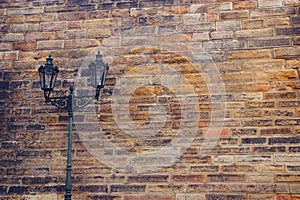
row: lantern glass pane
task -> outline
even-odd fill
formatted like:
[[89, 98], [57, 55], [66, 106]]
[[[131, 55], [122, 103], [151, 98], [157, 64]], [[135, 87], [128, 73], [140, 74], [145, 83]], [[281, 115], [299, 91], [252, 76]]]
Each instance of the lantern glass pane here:
[[51, 89], [52, 83], [52, 76], [53, 70], [51, 69], [45, 69], [45, 82], [44, 89], [49, 90]]
[[104, 79], [103, 81], [104, 73], [104, 66], [98, 66], [97, 71], [97, 86], [101, 86], [99, 87], [103, 86]]
[[90, 78], [91, 84], [92, 87], [96, 87], [96, 83], [97, 85], [96, 80], [96, 65], [95, 67], [94, 63], [93, 63], [89, 65]]
[[43, 70], [44, 69], [40, 68], [39, 73], [40, 81], [41, 89], [44, 89], [45, 82]]
[[51, 89], [54, 89], [56, 80], [58, 74], [56, 70], [54, 70], [53, 73], [51, 84]]

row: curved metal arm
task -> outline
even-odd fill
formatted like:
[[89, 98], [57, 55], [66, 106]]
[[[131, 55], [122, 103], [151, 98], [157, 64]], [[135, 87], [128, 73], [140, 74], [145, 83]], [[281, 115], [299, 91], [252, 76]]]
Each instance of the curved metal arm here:
[[92, 100], [96, 96], [89, 96], [91, 95], [83, 96], [75, 96], [73, 92], [74, 92], [75, 89], [73, 85], [70, 88], [70, 93], [68, 96], [52, 97], [48, 97], [46, 98], [46, 102], [49, 102], [56, 107], [61, 109], [65, 109], [70, 112], [73, 112], [73, 109], [78, 108], [82, 108], [88, 105]]
[[60, 97], [48, 97], [46, 100], [46, 102], [49, 102], [56, 107], [62, 109], [67, 109], [68, 107], [68, 96], [64, 96]]

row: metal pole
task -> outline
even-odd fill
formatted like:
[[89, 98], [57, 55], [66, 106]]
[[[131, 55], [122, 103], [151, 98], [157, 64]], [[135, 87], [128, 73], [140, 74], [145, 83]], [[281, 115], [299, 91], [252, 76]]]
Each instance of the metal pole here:
[[72, 171], [72, 128], [73, 120], [74, 96], [73, 91], [75, 90], [74, 86], [71, 86], [70, 89], [70, 93], [68, 97], [67, 108], [68, 113], [69, 117], [69, 121], [68, 140], [67, 161], [66, 174], [65, 193], [65, 200], [71, 200], [72, 179], [71, 175]]

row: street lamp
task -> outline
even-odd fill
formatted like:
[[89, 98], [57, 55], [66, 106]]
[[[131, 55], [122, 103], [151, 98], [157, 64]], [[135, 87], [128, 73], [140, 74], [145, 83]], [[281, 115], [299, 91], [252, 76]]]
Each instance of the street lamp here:
[[72, 160], [72, 135], [73, 113], [75, 108], [80, 108], [86, 106], [90, 102], [93, 97], [97, 100], [99, 100], [100, 91], [104, 86], [105, 79], [108, 71], [108, 64], [103, 63], [102, 57], [99, 51], [96, 56], [96, 60], [92, 62], [89, 66], [91, 85], [96, 88], [96, 92], [95, 96], [76, 96], [74, 94], [75, 86], [73, 85], [70, 86], [70, 92], [68, 96], [52, 97], [50, 93], [54, 91], [55, 83], [56, 79], [59, 72], [58, 67], [54, 66], [52, 62], [53, 60], [50, 54], [46, 60], [46, 64], [40, 66], [38, 70], [40, 79], [41, 88], [44, 92], [45, 101], [50, 103], [58, 108], [67, 110], [69, 119], [68, 138], [68, 144], [66, 172], [65, 195], [65, 200], [71, 200], [71, 190], [72, 186], [71, 182]]

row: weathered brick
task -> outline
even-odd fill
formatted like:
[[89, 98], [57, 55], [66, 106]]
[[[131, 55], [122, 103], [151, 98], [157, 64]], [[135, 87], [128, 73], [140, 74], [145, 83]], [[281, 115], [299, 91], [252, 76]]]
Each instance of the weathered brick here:
[[24, 17], [26, 16], [22, 16], [22, 15], [20, 16], [9, 16], [5, 19], [5, 23], [10, 24], [20, 24], [24, 23], [26, 18]]
[[62, 40], [46, 40], [44, 41], [37, 41], [37, 49], [40, 50], [53, 50], [60, 49], [64, 48], [64, 41]]
[[300, 24], [300, 17], [298, 16], [294, 16], [296, 17], [291, 17], [291, 23], [294, 24]]
[[203, 47], [205, 51], [220, 50], [227, 50], [240, 49], [244, 49], [246, 45], [245, 42], [236, 40], [225, 40], [223, 41], [211, 41], [205, 42], [203, 43]]
[[164, 15], [168, 15], [181, 14], [187, 14], [189, 11], [189, 7], [187, 6], [174, 6], [170, 7], [165, 7], [164, 10]]
[[284, 128], [278, 127], [280, 128], [267, 128], [261, 129], [261, 134], [264, 135], [281, 135], [290, 134], [292, 133], [292, 129], [290, 128]]
[[295, 162], [299, 162], [300, 160], [299, 156], [295, 154], [278, 154], [280, 155], [275, 155], [275, 161], [278, 162], [293, 162], [291, 163]]
[[270, 86], [269, 83], [259, 83], [253, 82], [255, 83], [246, 83], [243, 88], [243, 91], [248, 92], [264, 92], [269, 91]]
[[111, 192], [122, 192], [126, 193], [139, 192], [145, 192], [146, 188], [146, 185], [111, 185]]
[[248, 136], [252, 135], [256, 135], [258, 131], [257, 130], [256, 128], [235, 128], [231, 129], [231, 131], [234, 136], [241, 135], [250, 135]]
[[192, 166], [191, 167], [191, 171], [194, 172], [218, 172], [219, 170], [219, 166], [211, 166], [213, 165], [207, 166], [200, 166], [194, 165]]
[[299, 27], [292, 27], [290, 28], [277, 28], [276, 31], [277, 35], [299, 35], [300, 33]]
[[284, 144], [286, 143], [291, 144], [300, 143], [300, 137], [276, 137], [272, 138], [269, 138], [269, 144]]
[[87, 20], [84, 22], [83, 27], [89, 29], [97, 29], [105, 27], [115, 26], [119, 26], [121, 22], [120, 21], [120, 20], [112, 18], [107, 18], [109, 19], [101, 19]]
[[288, 80], [294, 80], [298, 78], [298, 75], [297, 71], [293, 70], [279, 70], [277, 71], [269, 71], [267, 72], [263, 71], [256, 74], [256, 80], [260, 81], [271, 80], [269, 81]]
[[238, 10], [248, 10], [258, 8], [258, 2], [256, 1], [249, 0], [247, 1], [234, 1], [233, 4], [233, 9]]
[[34, 23], [49, 22], [54, 22], [55, 20], [56, 15], [54, 14], [40, 14], [38, 15], [30, 15], [26, 16], [26, 22], [29, 23]]
[[232, 10], [232, 3], [230, 2], [223, 2], [221, 3], [200, 4], [192, 4], [190, 7], [190, 12], [195, 13], [208, 13], [220, 11]]
[[284, 172], [284, 167], [283, 165], [273, 164], [266, 164], [268, 165], [264, 165], [262, 168], [262, 171], [267, 172]]
[[219, 21], [221, 22], [216, 22], [216, 30], [219, 31], [233, 31], [242, 29], [242, 23], [239, 21]]
[[7, 14], [8, 16], [13, 15], [27, 15], [40, 14], [44, 13], [44, 8], [42, 7], [38, 7], [32, 8], [34, 7], [30, 7], [26, 8], [22, 8], [14, 9], [9, 9], [7, 12]]
[[185, 32], [196, 32], [211, 31], [216, 29], [216, 27], [215, 23], [211, 22], [202, 22], [204, 23], [199, 23], [195, 25], [185, 25], [182, 27], [182, 31]]
[[287, 184], [272, 184], [268, 183], [270, 184], [258, 184], [257, 187], [257, 192], [262, 193], [289, 193], [289, 188]]
[[262, 18], [266, 17], [281, 16], [286, 16], [293, 15], [297, 13], [296, 9], [292, 7], [281, 7], [279, 8], [264, 8], [253, 10], [250, 11], [250, 18]]
[[265, 93], [264, 96], [265, 99], [293, 99], [297, 98], [297, 93], [293, 92], [272, 92], [268, 93]]
[[267, 26], [273, 27], [277, 25], [277, 26], [282, 25], [290, 25], [290, 21], [289, 17], [282, 17], [278, 16], [280, 17], [273, 17], [264, 19], [264, 24]]
[[176, 196], [176, 200], [180, 200], [193, 199], [202, 200], [206, 200], [205, 194], [191, 194], [187, 193], [179, 194], [177, 192]]
[[294, 107], [299, 105], [300, 103], [300, 102], [296, 100], [292, 101], [285, 100], [287, 101], [279, 101], [278, 103], [278, 107]]
[[260, 0], [258, 1], [259, 7], [260, 8], [264, 8], [277, 7], [281, 7], [283, 6], [282, 1], [283, 0]]
[[111, 36], [112, 34], [111, 30], [107, 28], [108, 29], [98, 29], [88, 30], [87, 34], [89, 38], [103, 38]]
[[8, 192], [8, 194], [25, 194], [29, 192], [30, 188], [29, 186], [10, 186]]
[[200, 174], [201, 175], [185, 175], [181, 174], [183, 175], [172, 175], [172, 181], [177, 182], [184, 182], [188, 183], [197, 182], [204, 182], [205, 178], [205, 176]]
[[247, 38], [264, 37], [272, 37], [274, 33], [273, 34], [273, 29], [269, 28], [265, 28], [267, 29], [256, 29], [240, 30], [235, 32], [236, 37], [241, 38]]
[[10, 26], [10, 29], [13, 34], [13, 32], [18, 33], [34, 32], [36, 31], [36, 32], [40, 31], [40, 29], [39, 24], [33, 24], [26, 23], [22, 24], [15, 24]]
[[2, 42], [20, 42], [24, 40], [24, 34], [22, 33], [7, 33], [9, 34], [5, 34], [2, 38]]
[[[264, 20], [260, 19], [252, 19], [248, 20], [244, 20], [243, 23], [243, 29], [263, 29], [264, 27]], [[263, 34], [263, 32], [262, 30], [260, 34]], [[257, 35], [259, 35], [258, 33]]]
[[124, 196], [124, 200], [155, 200], [159, 199], [164, 200], [174, 200], [174, 196], [175, 195], [166, 193], [164, 194], [158, 194], [152, 193], [154, 194], [125, 194]]
[[169, 176], [167, 175], [146, 175], [142, 176], [130, 176], [128, 177], [128, 181], [132, 183], [136, 182], [140, 183], [145, 182], [167, 182], [169, 178]]
[[50, 182], [51, 182], [52, 178], [50, 177], [26, 177], [22, 178], [22, 183], [31, 185], [34, 184], [46, 184]]
[[271, 147], [269, 146], [262, 146], [260, 147], [253, 147], [252, 150], [253, 153], [261, 154], [262, 153], [266, 154], [267, 153], [273, 153], [282, 152], [286, 152], [286, 147], [282, 146]]
[[276, 194], [249, 194], [248, 196], [249, 200], [255, 200], [264, 199], [273, 200], [277, 200], [277, 198]]
[[240, 192], [251, 191], [251, 193], [255, 191], [256, 189], [256, 185], [252, 184], [248, 184], [242, 183], [238, 184], [232, 183], [219, 183], [211, 184], [213, 183], [208, 184], [207, 183], [203, 184], [191, 184], [187, 185], [187, 192], [194, 193], [200, 193], [212, 191], [219, 193], [224, 192]]
[[270, 50], [266, 50], [264, 49], [262, 50], [246, 50], [228, 51], [226, 53], [226, 58], [230, 60], [241, 59], [246, 59], [263, 58], [272, 58], [272, 55]]
[[298, 45], [300, 45], [300, 36], [294, 36], [293, 39], [293, 44]]
[[11, 51], [7, 52], [0, 52], [0, 59], [3, 60], [18, 60], [19, 56], [19, 53], [16, 51]]
[[16, 42], [14, 43], [13, 44], [13, 49], [15, 50], [28, 51], [32, 51], [37, 49], [37, 43], [35, 42]]
[[55, 31], [64, 30], [68, 28], [68, 23], [65, 21], [61, 21], [63, 22], [43, 22], [40, 24], [41, 28], [41, 29], [43, 32], [46, 31]]
[[52, 32], [32, 32], [28, 33], [25, 33], [25, 41], [32, 41], [47, 40], [53, 40], [55, 36], [53, 35], [56, 35]]
[[64, 43], [64, 48], [68, 49], [84, 47], [86, 48], [89, 47], [95, 47], [100, 45], [100, 42], [98, 40], [94, 39], [76, 39], [74, 40], [65, 40]]
[[206, 21], [205, 17], [207, 17], [203, 14], [204, 15], [200, 14], [184, 14], [182, 19], [184, 24], [187, 25], [191, 25], [199, 23], [202, 23]]
[[236, 194], [206, 194], [206, 200], [213, 200], [218, 199], [222, 200], [224, 199], [239, 200], [243, 200], [247, 199], [247, 196], [246, 195]]
[[283, 4], [286, 6], [295, 6], [299, 5], [299, 2], [296, 0], [283, 0]]
[[298, 119], [276, 119], [275, 122], [275, 124], [279, 126], [290, 125], [298, 125], [300, 122], [300, 120]]
[[262, 137], [257, 137], [259, 138], [242, 138], [241, 140], [242, 144], [261, 144], [266, 143], [267, 139]]
[[233, 31], [215, 31], [211, 33], [211, 38], [214, 39], [232, 39], [234, 38], [234, 34]]
[[291, 39], [289, 38], [276, 38], [274, 39], [258, 39], [249, 41], [248, 44], [250, 48], [269, 47], [273, 47], [284, 46], [290, 46], [291, 42]]
[[223, 20], [229, 20], [233, 19], [231, 20], [241, 19], [245, 19], [249, 18], [249, 11], [245, 10], [246, 11], [243, 10], [239, 11], [225, 11], [220, 13], [220, 19]]
[[247, 126], [251, 127], [256, 126], [256, 127], [263, 126], [272, 126], [273, 124], [272, 120], [266, 119], [252, 119], [250, 120], [246, 119], [245, 121], [244, 119], [244, 125]]
[[207, 175], [208, 181], [213, 182], [230, 182], [241, 181], [245, 181], [247, 177], [246, 176], [245, 174], [209, 174]]

